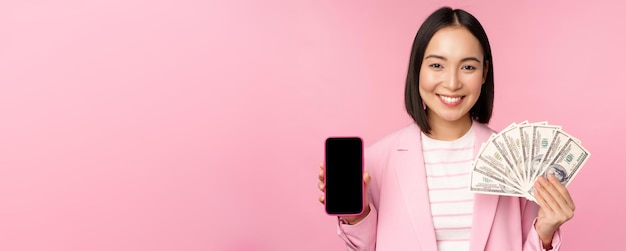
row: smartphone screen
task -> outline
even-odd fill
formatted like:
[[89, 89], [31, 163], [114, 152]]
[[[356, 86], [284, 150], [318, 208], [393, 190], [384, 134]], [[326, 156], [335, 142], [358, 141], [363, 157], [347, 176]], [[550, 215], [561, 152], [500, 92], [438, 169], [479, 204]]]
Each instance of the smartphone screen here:
[[363, 191], [364, 187], [363, 180], [363, 144], [360, 138], [353, 137], [339, 138], [331, 137], [326, 140], [325, 149], [325, 204], [326, 212], [331, 215], [357, 215], [363, 213]]

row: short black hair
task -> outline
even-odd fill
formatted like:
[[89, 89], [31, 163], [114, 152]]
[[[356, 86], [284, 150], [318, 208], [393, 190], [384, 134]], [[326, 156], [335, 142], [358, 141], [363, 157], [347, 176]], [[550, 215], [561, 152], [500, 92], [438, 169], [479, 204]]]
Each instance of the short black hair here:
[[419, 29], [415, 37], [412, 47], [405, 89], [405, 107], [408, 113], [413, 119], [424, 133], [429, 134], [431, 129], [428, 120], [419, 91], [419, 81], [420, 71], [426, 48], [428, 44], [436, 32], [443, 28], [451, 26], [457, 26], [464, 27], [473, 34], [481, 44], [484, 56], [484, 63], [487, 68], [487, 73], [485, 81], [481, 88], [481, 93], [478, 99], [469, 112], [471, 119], [484, 124], [488, 123], [492, 115], [494, 96], [493, 62], [492, 57], [491, 50], [487, 35], [479, 21], [472, 14], [460, 9], [453, 9], [449, 7], [442, 7], [431, 14], [424, 22]]

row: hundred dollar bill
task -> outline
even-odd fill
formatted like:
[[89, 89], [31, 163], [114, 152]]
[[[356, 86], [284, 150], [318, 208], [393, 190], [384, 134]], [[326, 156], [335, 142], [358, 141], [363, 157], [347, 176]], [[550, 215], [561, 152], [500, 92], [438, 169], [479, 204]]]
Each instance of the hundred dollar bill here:
[[485, 161], [485, 158], [479, 157], [474, 162], [473, 166], [473, 171], [481, 174], [487, 177], [500, 183], [519, 190], [519, 191], [523, 191], [521, 187], [519, 186], [517, 182], [511, 179], [502, 171], [503, 167], [500, 163], [491, 161], [489, 162]]
[[557, 131], [561, 129], [561, 126], [543, 125], [532, 125], [532, 140], [530, 146], [530, 152], [526, 160], [528, 164], [528, 179], [525, 183], [527, 186], [527, 188], [523, 190], [528, 190], [533, 184], [535, 177], [536, 171], [539, 167], [539, 165], [550, 145], [554, 135]]
[[520, 184], [524, 182], [525, 179], [522, 153], [521, 138], [521, 134], [519, 128], [521, 126], [528, 124], [528, 121], [524, 121], [517, 126], [510, 129], [501, 133], [502, 137], [503, 138], [510, 157], [512, 162], [512, 166], [514, 170], [518, 175]]
[[523, 178], [522, 183], [529, 183], [531, 178], [529, 163], [530, 164], [529, 158], [530, 154], [532, 145], [532, 137], [533, 125], [547, 125], [547, 122], [537, 122], [529, 124], [518, 127], [520, 131], [521, 147], [521, 151], [523, 163], [523, 170], [522, 174]]
[[477, 193], [490, 194], [510, 196], [522, 196], [523, 193], [517, 189], [510, 187], [488, 177], [478, 172], [473, 171], [471, 174], [470, 190]]
[[[488, 144], [485, 149], [489, 155], [487, 156], [492, 156], [504, 164], [510, 170], [506, 170], [507, 176], [514, 178], [513, 180], [516, 180], [517, 183], [521, 183], [521, 178], [519, 173], [516, 167], [516, 164], [513, 159], [511, 155], [507, 149], [508, 148], [505, 140], [503, 134], [498, 134], [493, 136], [490, 140], [492, 144]], [[490, 152], [490, 149], [494, 152]], [[493, 151], [494, 147], [495, 151]], [[496, 154], [496, 150], [498, 154]]]
[[[511, 183], [519, 183], [519, 179], [514, 169], [510, 166], [510, 162], [505, 159], [505, 157], [494, 143], [494, 139], [495, 139], [501, 135], [493, 134], [487, 142], [481, 149], [474, 163], [474, 169], [480, 168], [481, 170], [485, 170], [488, 168], [492, 169], [504, 178], [505, 178]], [[479, 164], [485, 164], [483, 165], [477, 165]]]
[[566, 187], [573, 179], [590, 156], [590, 153], [575, 139], [569, 138], [556, 156], [545, 166], [540, 175], [541, 175], [547, 178], [547, 175], [551, 173]]
[[558, 129], [555, 133], [548, 148], [545, 153], [542, 159], [539, 163], [539, 165], [532, 177], [535, 178], [539, 176], [545, 169], [546, 165], [552, 161], [570, 139], [577, 142], [579, 141], [568, 134]]

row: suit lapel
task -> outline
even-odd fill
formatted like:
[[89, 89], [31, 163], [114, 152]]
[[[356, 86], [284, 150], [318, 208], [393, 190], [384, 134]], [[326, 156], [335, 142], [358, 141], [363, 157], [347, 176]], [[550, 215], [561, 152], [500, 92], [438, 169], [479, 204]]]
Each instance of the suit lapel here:
[[[474, 203], [472, 225], [472, 230], [470, 242], [470, 251], [480, 251], [485, 250], [486, 243], [491, 230], [497, 207], [500, 196], [480, 194], [475, 194], [474, 199]], [[476, 157], [482, 143], [486, 141], [493, 132], [487, 127], [474, 121], [475, 143], [474, 148], [475, 152], [474, 156]]]
[[397, 178], [399, 182], [400, 188], [411, 218], [409, 219], [413, 226], [417, 234], [418, 242], [420, 243], [422, 250], [437, 250], [436, 239], [430, 209], [428, 190], [426, 180], [421, 141], [421, 132], [418, 126], [413, 123], [400, 138], [400, 142], [392, 155], [390, 166], [395, 166]]

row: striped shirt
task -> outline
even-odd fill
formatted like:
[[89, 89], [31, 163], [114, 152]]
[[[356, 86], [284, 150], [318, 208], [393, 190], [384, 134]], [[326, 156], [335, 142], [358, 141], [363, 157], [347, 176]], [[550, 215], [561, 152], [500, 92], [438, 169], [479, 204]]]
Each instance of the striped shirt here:
[[474, 155], [474, 140], [473, 129], [471, 128], [462, 138], [451, 141], [444, 141], [432, 139], [422, 133], [423, 152], [427, 178], [431, 212], [439, 251], [454, 251], [469, 250], [469, 243], [471, 232], [474, 195], [468, 190], [471, 168]]

